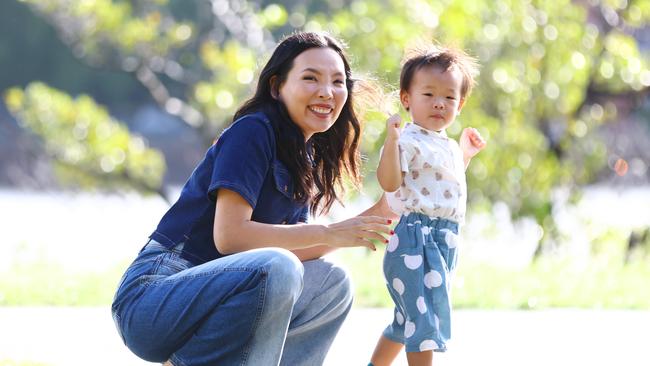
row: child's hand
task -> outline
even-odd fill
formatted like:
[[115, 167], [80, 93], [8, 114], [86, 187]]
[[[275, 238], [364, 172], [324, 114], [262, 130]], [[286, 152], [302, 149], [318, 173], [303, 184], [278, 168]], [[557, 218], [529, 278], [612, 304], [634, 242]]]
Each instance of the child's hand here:
[[402, 121], [400, 114], [394, 114], [388, 118], [386, 122], [386, 128], [387, 132], [386, 136], [386, 140], [397, 141], [400, 136], [400, 128]]
[[475, 128], [468, 127], [464, 129], [461, 134], [459, 144], [462, 151], [465, 159], [470, 159], [481, 151], [486, 146], [486, 142]]

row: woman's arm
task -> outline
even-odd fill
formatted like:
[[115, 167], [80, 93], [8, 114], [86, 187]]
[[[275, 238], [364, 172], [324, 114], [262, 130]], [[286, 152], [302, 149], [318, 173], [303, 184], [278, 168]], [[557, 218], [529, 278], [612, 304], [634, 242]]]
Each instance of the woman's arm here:
[[387, 192], [392, 192], [397, 190], [400, 186], [402, 182], [402, 176], [401, 172], [399, 148], [398, 144], [399, 136], [399, 128], [401, 123], [401, 119], [399, 115], [395, 114], [388, 119], [386, 123], [387, 133], [377, 171], [377, 175], [378, 181], [383, 190]]
[[371, 239], [386, 241], [380, 233], [389, 234], [390, 230], [386, 218], [375, 216], [357, 217], [327, 225], [310, 224], [294, 225], [279, 225], [259, 223], [251, 220], [253, 210], [249, 203], [237, 193], [223, 188], [218, 190], [217, 195], [213, 233], [215, 244], [220, 253], [229, 254], [262, 247], [279, 247], [291, 250], [314, 247], [325, 244], [334, 247], [343, 247], [364, 246], [374, 250]]
[[319, 245], [314, 247], [291, 250], [298, 258], [301, 261], [306, 261], [315, 259], [320, 258], [329, 253], [337, 249], [337, 248], [325, 245]]
[[[396, 220], [400, 217], [390, 209], [384, 194], [382, 194], [378, 201], [370, 207], [357, 216], [377, 216], [385, 218], [389, 220]], [[314, 247], [292, 250], [292, 252], [302, 261], [310, 260], [319, 258], [337, 249], [338, 248], [325, 245], [319, 245]], [[392, 222], [388, 222], [390, 225]]]

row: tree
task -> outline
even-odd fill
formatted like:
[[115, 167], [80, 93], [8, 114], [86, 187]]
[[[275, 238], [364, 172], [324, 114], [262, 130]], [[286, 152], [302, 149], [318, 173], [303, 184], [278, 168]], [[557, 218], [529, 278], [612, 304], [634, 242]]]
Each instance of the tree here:
[[[489, 148], [473, 161], [468, 172], [471, 204], [486, 208], [498, 200], [507, 203], [514, 217], [533, 216], [551, 238], [554, 234], [552, 193], [558, 186], [577, 192], [580, 186], [594, 181], [596, 173], [605, 167], [607, 151], [595, 133], [600, 125], [617, 117], [617, 105], [611, 101], [618, 97], [635, 106], [647, 98], [650, 83], [649, 56], [641, 53], [635, 35], [647, 30], [650, 3], [642, 1], [601, 0], [596, 2], [515, 0], [481, 1], [466, 0], [435, 2], [416, 0], [348, 1], [266, 3], [220, 0], [198, 2], [155, 0], [126, 1], [24, 0], [32, 9], [50, 22], [79, 58], [94, 66], [132, 72], [162, 108], [203, 132], [207, 145], [221, 128], [228, 124], [235, 107], [248, 96], [257, 69], [279, 36], [293, 29], [328, 30], [349, 42], [354, 68], [396, 87], [403, 50], [415, 37], [454, 43], [478, 57], [482, 67], [479, 83], [451, 134], [459, 134], [462, 124], [476, 125], [489, 140]], [[366, 169], [374, 170], [383, 131], [383, 106], [377, 106], [364, 130], [363, 150], [370, 158]], [[7, 102], [18, 116], [33, 116], [35, 122], [28, 125], [48, 142], [63, 147], [68, 142], [37, 126], [47, 122], [25, 108], [36, 108], [37, 100], [33, 106]], [[373, 174], [368, 174], [368, 186], [377, 190]], [[18, 93], [15, 89], [8, 94], [8, 101]], [[88, 153], [100, 147], [87, 145]], [[68, 131], [74, 131], [75, 124], [68, 123]], [[101, 155], [89, 155], [90, 162]]]

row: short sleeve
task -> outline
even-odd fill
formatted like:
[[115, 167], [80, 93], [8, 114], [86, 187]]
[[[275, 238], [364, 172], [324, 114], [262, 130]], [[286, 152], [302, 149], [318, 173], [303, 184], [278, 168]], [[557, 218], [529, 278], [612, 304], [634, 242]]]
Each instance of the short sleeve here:
[[409, 172], [410, 170], [408, 165], [412, 163], [416, 156], [416, 151], [415, 147], [412, 142], [413, 141], [408, 140], [404, 140], [400, 139], [399, 144], [400, 163], [402, 172]]
[[213, 168], [210, 185], [208, 191], [210, 198], [216, 199], [215, 192], [220, 188], [225, 188], [238, 193], [254, 208], [255, 208], [267, 174], [272, 165], [274, 140], [271, 128], [262, 120], [252, 117], [243, 117], [225, 130], [216, 142]]

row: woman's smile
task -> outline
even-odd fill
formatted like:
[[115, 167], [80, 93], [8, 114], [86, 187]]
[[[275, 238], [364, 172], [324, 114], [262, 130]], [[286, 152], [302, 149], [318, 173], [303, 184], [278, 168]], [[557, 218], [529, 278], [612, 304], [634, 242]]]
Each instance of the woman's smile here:
[[321, 104], [317, 105], [313, 105], [309, 106], [309, 108], [315, 115], [319, 117], [324, 118], [328, 117], [334, 109], [334, 108], [328, 105], [324, 105]]

